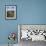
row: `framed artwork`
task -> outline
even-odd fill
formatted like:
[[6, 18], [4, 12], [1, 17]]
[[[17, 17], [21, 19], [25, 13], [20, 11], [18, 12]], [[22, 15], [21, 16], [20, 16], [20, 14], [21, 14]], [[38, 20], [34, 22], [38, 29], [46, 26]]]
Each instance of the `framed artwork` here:
[[16, 5], [5, 5], [5, 18], [8, 19], [12, 19], [10, 20], [14, 19], [12, 20], [16, 19]]
[[21, 42], [23, 40], [24, 41], [25, 40], [38, 41], [46, 41], [46, 24], [19, 24], [18, 27], [18, 42]]

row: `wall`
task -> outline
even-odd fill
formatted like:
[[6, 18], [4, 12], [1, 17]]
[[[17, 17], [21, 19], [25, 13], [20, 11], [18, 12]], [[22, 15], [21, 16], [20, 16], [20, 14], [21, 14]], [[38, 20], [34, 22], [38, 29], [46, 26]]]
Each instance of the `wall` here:
[[22, 23], [27, 24], [46, 24], [46, 0], [22, 0], [20, 4], [21, 9], [20, 7], [21, 11], [20, 12], [20, 19], [19, 19], [21, 24], [24, 24]]
[[[18, 30], [17, 29], [17, 25], [20, 24], [46, 24], [46, 0], [0, 0], [0, 44], [7, 44], [8, 42], [7, 35], [8, 37], [9, 32], [16, 32], [17, 35]], [[5, 20], [5, 5], [17, 5], [17, 19], [15, 20]], [[17, 43], [17, 40], [16, 41]]]

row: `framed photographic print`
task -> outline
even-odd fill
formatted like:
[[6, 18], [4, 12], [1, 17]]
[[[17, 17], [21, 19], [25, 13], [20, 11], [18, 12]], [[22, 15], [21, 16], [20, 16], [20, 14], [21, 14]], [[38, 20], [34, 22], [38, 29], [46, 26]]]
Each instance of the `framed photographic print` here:
[[5, 5], [5, 18], [8, 19], [14, 19], [12, 20], [16, 19], [16, 5]]

